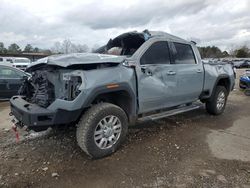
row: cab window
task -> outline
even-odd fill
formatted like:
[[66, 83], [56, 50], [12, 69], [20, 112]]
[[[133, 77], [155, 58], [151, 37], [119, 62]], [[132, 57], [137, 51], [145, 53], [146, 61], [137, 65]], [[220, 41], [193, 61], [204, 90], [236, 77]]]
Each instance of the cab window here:
[[177, 43], [173, 43], [174, 47], [174, 63], [177, 64], [196, 64], [196, 62], [193, 50], [192, 49], [191, 45], [187, 44]]
[[140, 63], [141, 65], [154, 64], [170, 64], [170, 56], [168, 44], [166, 41], [159, 41], [161, 42], [157, 42], [151, 45], [143, 55], [141, 58]]

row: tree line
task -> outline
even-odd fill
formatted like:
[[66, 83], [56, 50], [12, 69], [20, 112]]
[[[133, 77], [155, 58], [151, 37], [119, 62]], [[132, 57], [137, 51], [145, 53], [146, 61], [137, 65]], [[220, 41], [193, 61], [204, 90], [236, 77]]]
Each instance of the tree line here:
[[43, 52], [48, 54], [52, 54], [51, 50], [45, 49], [41, 49], [37, 47], [34, 47], [30, 44], [28, 44], [22, 49], [18, 44], [14, 43], [11, 44], [7, 47], [6, 48], [3, 42], [0, 42], [0, 54], [13, 54], [28, 53], [35, 52], [33, 53]]
[[89, 47], [85, 44], [76, 44], [72, 42], [68, 39], [63, 40], [65, 41], [59, 42], [55, 42], [52, 48], [51, 47], [51, 51], [54, 53], [58, 53], [56, 54], [60, 53], [64, 54], [73, 53], [79, 53], [88, 52], [90, 51]]
[[[37, 53], [41, 52], [49, 55], [52, 54], [59, 54], [76, 53], [89, 52], [90, 50], [90, 48], [85, 44], [76, 44], [67, 39], [63, 40], [65, 41], [59, 42], [55, 42], [53, 46], [49, 49], [43, 49], [36, 47], [34, 47], [30, 44], [28, 44], [22, 49], [18, 44], [14, 43], [11, 44], [7, 47], [6, 48], [3, 42], [0, 42], [0, 54], [11, 54], [30, 53]], [[98, 45], [95, 45], [94, 48], [98, 48]]]
[[[31, 44], [27, 44], [23, 49], [17, 44], [15, 43], [11, 44], [7, 47], [5, 47], [4, 43], [0, 41], [0, 54], [13, 54], [28, 53], [33, 52], [35, 53], [42, 52], [49, 55], [52, 54], [58, 54], [77, 53], [88, 52], [98, 48], [100, 46], [96, 45], [93, 45], [95, 46], [91, 49], [85, 44], [76, 44], [67, 39], [63, 40], [65, 41], [59, 42], [55, 42], [53, 46], [49, 49], [41, 49], [37, 47], [33, 47]], [[230, 52], [225, 51], [221, 51], [221, 49], [215, 46], [207, 46], [205, 47], [198, 47], [199, 50], [202, 58], [217, 58], [232, 57], [245, 58], [250, 57], [250, 50], [247, 46], [243, 46], [239, 48], [232, 50], [230, 50]]]
[[221, 51], [218, 47], [214, 46], [209, 46], [205, 47], [198, 47], [199, 50], [202, 58], [221, 58], [230, 57], [245, 58], [249, 58], [250, 56], [250, 50], [247, 46], [243, 46], [239, 48], [231, 50], [230, 50], [229, 54], [227, 51]]

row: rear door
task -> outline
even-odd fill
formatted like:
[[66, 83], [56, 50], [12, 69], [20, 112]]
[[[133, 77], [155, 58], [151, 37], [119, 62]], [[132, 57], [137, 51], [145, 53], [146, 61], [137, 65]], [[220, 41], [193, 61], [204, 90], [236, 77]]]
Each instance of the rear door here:
[[[174, 90], [177, 82], [174, 72], [173, 67], [170, 63], [171, 61], [168, 43], [167, 41], [156, 41], [149, 46], [142, 54], [140, 58], [140, 65], [136, 68], [138, 80], [138, 85], [139, 107], [139, 113], [142, 113], [151, 111], [169, 106], [173, 106], [174, 101], [172, 99], [175, 94]], [[168, 79], [166, 77], [169, 72]]]
[[177, 78], [176, 94], [175, 96], [181, 105], [182, 104], [195, 101], [198, 99], [202, 91], [203, 87], [204, 71], [203, 67], [202, 62], [199, 62], [199, 59], [195, 56], [194, 49], [192, 45], [183, 43], [171, 42], [170, 45], [171, 50], [174, 63], [173, 66], [175, 67]]

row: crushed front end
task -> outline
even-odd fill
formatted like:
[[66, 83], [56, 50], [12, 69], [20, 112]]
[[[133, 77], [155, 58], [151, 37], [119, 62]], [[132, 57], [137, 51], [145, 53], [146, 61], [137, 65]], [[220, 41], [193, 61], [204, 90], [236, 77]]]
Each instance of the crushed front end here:
[[[15, 118], [19, 126], [27, 126], [30, 130], [40, 131], [44, 130], [55, 125], [66, 124], [76, 121], [81, 113], [81, 109], [74, 109], [71, 102], [76, 99], [83, 89], [84, 78], [83, 71], [79, 70], [75, 70], [67, 69], [56, 66], [44, 66], [30, 72], [32, 76], [26, 79], [23, 84], [19, 91], [19, 95], [12, 97], [10, 101], [11, 107], [11, 113]], [[60, 106], [53, 105], [56, 101], [60, 103]]]

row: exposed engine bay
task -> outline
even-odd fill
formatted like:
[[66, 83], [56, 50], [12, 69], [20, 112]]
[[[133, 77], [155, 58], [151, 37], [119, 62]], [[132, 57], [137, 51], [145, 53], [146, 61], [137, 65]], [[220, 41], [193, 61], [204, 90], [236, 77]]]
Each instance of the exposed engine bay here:
[[33, 103], [45, 108], [49, 106], [55, 99], [60, 99], [68, 101], [74, 100], [80, 93], [84, 86], [84, 71], [95, 69], [101, 69], [116, 66], [119, 64], [115, 63], [101, 63], [97, 64], [89, 64], [81, 65], [83, 64], [72, 65], [66, 68], [55, 66], [50, 66], [46, 65], [41, 67], [38, 67], [30, 72], [32, 76], [24, 81], [19, 91], [19, 95], [24, 96], [25, 100], [31, 103]]
[[74, 99], [79, 95], [80, 91], [80, 87], [83, 82], [83, 75], [82, 71], [72, 70], [74, 71], [55, 69], [44, 69], [42, 70], [37, 70], [33, 72], [31, 78], [26, 79], [19, 91], [19, 94], [24, 96], [27, 101], [31, 103], [34, 103], [42, 107], [48, 107], [56, 98], [70, 101]]
[[29, 102], [38, 104], [39, 106], [46, 107], [54, 100], [55, 96], [54, 86], [47, 78], [47, 72], [45, 71], [37, 71], [32, 73], [32, 77], [31, 78], [27, 78], [21, 87], [19, 91], [20, 96], [21, 95], [24, 95], [27, 101]]

